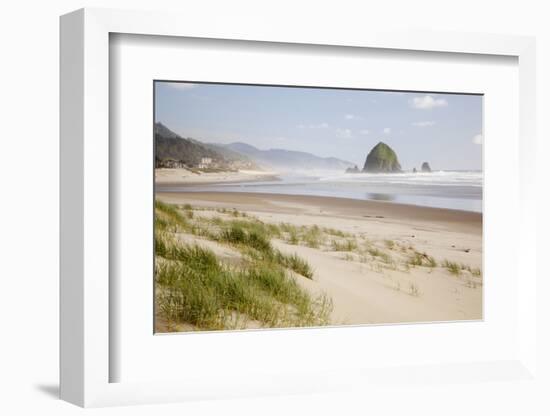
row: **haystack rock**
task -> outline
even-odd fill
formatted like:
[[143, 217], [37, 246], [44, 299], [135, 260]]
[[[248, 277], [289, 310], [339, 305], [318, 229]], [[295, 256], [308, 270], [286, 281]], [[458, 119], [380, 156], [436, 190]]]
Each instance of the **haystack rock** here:
[[430, 172], [432, 171], [428, 162], [423, 162], [421, 167], [421, 171], [424, 172]]
[[401, 167], [396, 154], [393, 149], [383, 142], [379, 142], [369, 153], [366, 159], [363, 170], [364, 172], [379, 173], [390, 173], [401, 172]]

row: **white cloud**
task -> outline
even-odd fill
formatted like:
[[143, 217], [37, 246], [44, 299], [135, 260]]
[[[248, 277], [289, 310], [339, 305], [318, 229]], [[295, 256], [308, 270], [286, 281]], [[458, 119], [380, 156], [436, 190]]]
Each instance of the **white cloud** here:
[[387, 127], [383, 129], [383, 133], [387, 135], [391, 133], [391, 128]]
[[411, 106], [416, 109], [432, 109], [438, 107], [444, 107], [448, 105], [447, 101], [442, 98], [434, 98], [430, 95], [426, 95], [421, 97], [415, 97], [409, 101]]
[[305, 129], [324, 129], [329, 127], [328, 123], [322, 122], [324, 123], [314, 124], [302, 124], [298, 125], [298, 128]]
[[187, 90], [192, 89], [198, 86], [197, 84], [181, 82], [172, 82], [164, 84], [172, 88], [180, 90]]
[[359, 115], [351, 114], [345, 114], [344, 117], [347, 120], [357, 120], [364, 119], [364, 117]]
[[476, 135], [472, 138], [472, 143], [476, 144], [477, 145], [481, 145], [483, 142], [483, 137], [481, 133]]
[[434, 121], [421, 121], [417, 122], [413, 122], [412, 125], [418, 127], [430, 127], [435, 125], [437, 123]]
[[336, 128], [336, 136], [339, 138], [347, 139], [352, 138], [352, 131], [349, 129], [342, 129], [338, 128], [337, 130]]
[[364, 130], [360, 130], [359, 133], [359, 134], [363, 135], [367, 135], [371, 132], [367, 129], [362, 129]]

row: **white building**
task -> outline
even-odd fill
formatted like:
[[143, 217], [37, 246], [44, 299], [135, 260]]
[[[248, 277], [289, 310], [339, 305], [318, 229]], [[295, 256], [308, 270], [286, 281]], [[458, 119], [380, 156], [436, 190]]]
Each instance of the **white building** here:
[[212, 163], [212, 159], [211, 158], [203, 157], [202, 159], [201, 157], [201, 162], [198, 167], [200, 169], [208, 168]]

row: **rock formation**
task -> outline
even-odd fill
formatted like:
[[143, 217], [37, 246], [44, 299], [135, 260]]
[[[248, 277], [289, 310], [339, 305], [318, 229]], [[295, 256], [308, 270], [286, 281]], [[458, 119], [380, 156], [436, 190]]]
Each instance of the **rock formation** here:
[[360, 173], [360, 171], [357, 166], [356, 164], [354, 167], [350, 167], [346, 169], [345, 173]]
[[377, 173], [390, 173], [401, 172], [401, 167], [396, 154], [388, 145], [380, 141], [369, 153], [366, 159], [363, 170], [364, 172]]
[[428, 162], [423, 162], [421, 167], [421, 171], [424, 172], [430, 172], [432, 171]]

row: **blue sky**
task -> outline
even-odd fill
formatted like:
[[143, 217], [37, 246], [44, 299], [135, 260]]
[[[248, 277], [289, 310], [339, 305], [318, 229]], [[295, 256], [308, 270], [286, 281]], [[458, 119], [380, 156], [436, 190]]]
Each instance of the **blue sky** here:
[[422, 162], [428, 161], [433, 169], [482, 169], [482, 97], [473, 95], [437, 94], [328, 89], [160, 82], [156, 82], [155, 119], [182, 136], [215, 143], [245, 142], [261, 149], [278, 148], [303, 151], [326, 157], [331, 156], [347, 160], [362, 166], [370, 149], [381, 140], [395, 149], [404, 170], [419, 168]]

